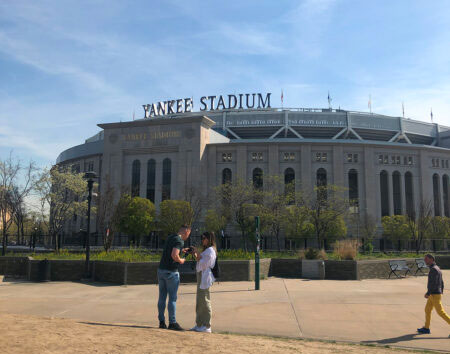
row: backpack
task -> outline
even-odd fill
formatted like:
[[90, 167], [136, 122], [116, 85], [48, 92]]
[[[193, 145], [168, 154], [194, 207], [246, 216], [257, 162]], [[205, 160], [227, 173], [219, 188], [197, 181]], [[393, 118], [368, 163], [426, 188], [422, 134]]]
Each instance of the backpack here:
[[220, 277], [220, 268], [218, 260], [218, 257], [216, 253], [216, 260], [213, 268], [212, 269], [212, 273], [215, 279], [218, 280]]

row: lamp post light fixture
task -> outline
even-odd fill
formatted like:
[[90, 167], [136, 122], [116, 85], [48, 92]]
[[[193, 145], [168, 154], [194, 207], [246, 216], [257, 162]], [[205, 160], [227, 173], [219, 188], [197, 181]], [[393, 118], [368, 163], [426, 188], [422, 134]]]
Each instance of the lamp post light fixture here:
[[92, 192], [94, 181], [94, 180], [98, 178], [96, 173], [92, 171], [87, 171], [89, 172], [86, 172], [83, 178], [87, 180], [88, 190], [88, 195], [87, 199], [88, 203], [87, 216], [87, 224], [86, 247], [86, 251], [85, 272], [85, 276], [86, 278], [90, 278], [89, 264], [90, 260], [90, 238], [89, 240], [90, 232], [90, 216], [91, 206]]

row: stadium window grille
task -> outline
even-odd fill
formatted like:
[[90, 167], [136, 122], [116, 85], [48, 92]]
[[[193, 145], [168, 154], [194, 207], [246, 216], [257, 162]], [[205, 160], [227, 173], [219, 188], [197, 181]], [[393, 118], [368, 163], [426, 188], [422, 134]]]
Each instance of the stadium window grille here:
[[412, 165], [413, 163], [413, 158], [412, 157], [408, 157], [408, 165]]
[[435, 216], [441, 216], [440, 207], [440, 202], [439, 183], [439, 178], [438, 174], [434, 174], [433, 177], [432, 181], [433, 185], [433, 192], [434, 208]]
[[351, 169], [348, 173], [349, 196], [349, 198], [351, 205], [351, 211], [355, 213], [358, 211], [359, 201], [358, 180], [358, 174], [356, 170], [355, 169]]
[[388, 155], [384, 155], [384, 164], [388, 164]]
[[147, 165], [147, 199], [149, 199], [153, 204], [155, 201], [155, 191], [156, 171], [156, 161], [153, 159], [149, 159]]
[[[295, 161], [295, 153], [291, 153], [290, 152], [289, 157], [291, 161]], [[447, 162], [448, 164], [448, 161]]]
[[132, 164], [132, 176], [131, 195], [132, 197], [139, 196], [140, 192], [140, 161], [138, 160], [134, 160]]
[[327, 153], [322, 153], [322, 162], [327, 162]]
[[399, 172], [395, 171], [392, 175], [393, 200], [394, 208], [394, 215], [401, 215], [402, 213], [401, 189], [401, 176]]
[[232, 173], [231, 169], [227, 168], [225, 168], [222, 172], [222, 184], [224, 184], [231, 183], [232, 179]]
[[321, 161], [321, 153], [316, 153], [316, 161], [319, 162]]
[[414, 215], [414, 205], [413, 186], [413, 182], [412, 173], [408, 171], [409, 172], [406, 172], [404, 177], [405, 183], [405, 193], [406, 211], [408, 216], [413, 217]]
[[225, 162], [231, 162], [232, 160], [232, 154], [230, 153], [223, 153], [222, 156], [222, 161]]
[[347, 162], [349, 162], [349, 163], [353, 162], [353, 155], [351, 154], [347, 154]]
[[380, 186], [381, 208], [381, 216], [388, 216], [390, 215], [389, 206], [389, 195], [388, 178], [388, 174], [387, 172], [383, 170], [380, 174]]
[[171, 161], [169, 158], [165, 158], [163, 161], [162, 188], [162, 201], [167, 200], [169, 200], [171, 197]]
[[379, 164], [383, 164], [383, 155], [379, 155], [378, 159], [379, 163]]
[[407, 165], [407, 158], [405, 155], [403, 159], [403, 164], [406, 165]]
[[353, 157], [353, 161], [354, 163], [358, 163], [358, 154], [354, 154]]
[[396, 162], [395, 157], [395, 156], [391, 156], [391, 164], [395, 164], [395, 160]]
[[448, 175], [444, 175], [443, 178], [443, 194], [444, 210], [444, 214], [446, 217], [450, 217], [450, 212], [449, 207], [450, 209], [449, 200], [449, 179]]

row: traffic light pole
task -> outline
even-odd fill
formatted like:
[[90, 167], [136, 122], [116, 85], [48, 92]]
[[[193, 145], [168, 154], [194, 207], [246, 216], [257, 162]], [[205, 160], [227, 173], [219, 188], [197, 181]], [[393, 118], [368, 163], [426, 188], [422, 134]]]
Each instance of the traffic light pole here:
[[255, 290], [260, 290], [260, 217], [256, 215], [255, 219], [255, 223], [256, 233], [255, 231], [256, 238], [256, 242], [255, 263]]

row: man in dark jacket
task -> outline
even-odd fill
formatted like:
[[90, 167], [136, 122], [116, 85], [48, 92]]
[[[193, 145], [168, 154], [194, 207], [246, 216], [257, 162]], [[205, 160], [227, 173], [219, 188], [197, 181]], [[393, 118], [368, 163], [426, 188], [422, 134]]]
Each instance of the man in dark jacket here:
[[444, 289], [444, 284], [441, 269], [436, 265], [434, 256], [430, 254], [427, 254], [424, 259], [425, 262], [430, 269], [428, 276], [427, 292], [425, 295], [427, 302], [425, 307], [425, 311], [426, 319], [424, 327], [418, 329], [418, 334], [429, 334], [430, 332], [431, 313], [433, 308], [435, 308], [437, 313], [450, 325], [450, 317], [446, 313], [443, 308], [441, 300]]

